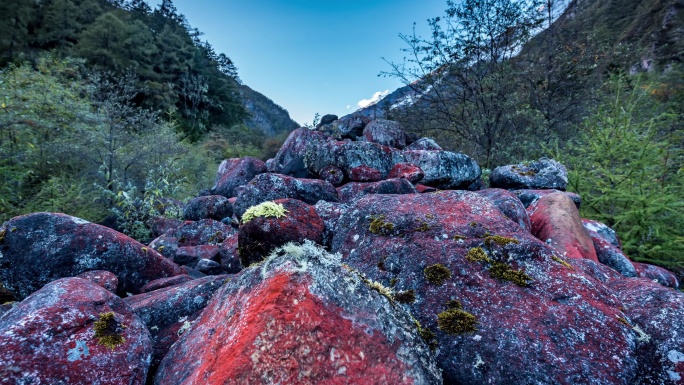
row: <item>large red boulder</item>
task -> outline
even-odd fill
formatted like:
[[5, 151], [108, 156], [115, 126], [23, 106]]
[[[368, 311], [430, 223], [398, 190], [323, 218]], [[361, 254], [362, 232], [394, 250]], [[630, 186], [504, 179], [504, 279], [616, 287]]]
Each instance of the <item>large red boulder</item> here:
[[148, 370], [152, 350], [149, 332], [141, 321], [124, 303], [121, 299], [103, 288], [87, 280], [79, 278], [64, 278], [50, 283], [15, 306], [0, 318], [0, 382], [10, 384], [144, 384]]
[[267, 172], [266, 166], [264, 162], [256, 158], [250, 157], [234, 158], [224, 160], [219, 166], [215, 183], [211, 190], [212, 194], [219, 195], [229, 198], [236, 196], [236, 188], [246, 184], [256, 176], [256, 175]]
[[684, 294], [678, 291], [672, 290], [646, 279], [632, 279], [620, 279], [609, 284], [610, 288], [614, 290], [622, 302], [626, 316], [620, 320], [630, 326], [637, 337], [637, 344], [636, 348], [639, 366], [639, 373], [638, 378], [633, 384], [637, 385], [664, 384], [679, 385], [684, 384]]
[[563, 193], [555, 193], [542, 197], [527, 208], [529, 214], [532, 234], [539, 239], [547, 243], [557, 251], [560, 256], [571, 258], [587, 258], [598, 262], [597, 256], [593, 242], [588, 232], [584, 227], [579, 212], [571, 199]]
[[51, 213], [36, 213], [13, 218], [0, 227], [0, 232], [3, 236], [0, 245], [0, 282], [21, 300], [51, 281], [65, 277], [72, 277], [87, 271], [96, 270], [106, 270], [115, 274], [118, 279], [117, 293], [121, 295], [128, 293], [138, 293], [141, 287], [151, 280], [178, 275], [182, 273], [179, 267], [152, 249], [141, 244], [131, 238], [106, 227], [63, 214]]
[[115, 293], [118, 286], [118, 278], [112, 273], [108, 271], [100, 270], [94, 270], [92, 271], [87, 271], [76, 276], [80, 278], [86, 279], [100, 286], [113, 293]]
[[140, 319], [151, 333], [153, 352], [151, 369], [154, 371], [168, 351], [171, 345], [190, 327], [192, 322], [199, 316], [211, 297], [224, 283], [228, 279], [227, 275], [202, 278], [188, 281], [172, 286], [125, 298], [124, 301]]
[[418, 329], [409, 315], [396, 306], [380, 292], [382, 288], [363, 279], [360, 275], [340, 265], [339, 259], [308, 242], [302, 246], [291, 244], [282, 248], [261, 265], [246, 269], [218, 291], [194, 324], [173, 346], [162, 362], [155, 380], [156, 385], [209, 384], [440, 384], [441, 380], [429, 348], [418, 335]]
[[617, 319], [622, 316], [619, 301], [603, 283], [573, 266], [554, 250], [508, 219], [491, 201], [476, 193], [464, 191], [443, 191], [438, 193], [398, 195], [369, 195], [351, 204], [338, 221], [338, 231], [332, 242], [332, 251], [341, 254], [343, 263], [365, 274], [367, 278], [391, 288], [398, 303], [407, 308], [420, 323], [425, 337], [436, 346], [445, 384], [504, 384], [508, 385], [547, 384], [633, 384], [637, 364], [633, 349], [637, 338], [631, 329]]
[[308, 240], [319, 244], [323, 243], [324, 223], [312, 205], [293, 199], [279, 199], [273, 202], [284, 209], [284, 216], [258, 216], [243, 222], [239, 229], [238, 236], [238, 251], [242, 266], [246, 267], [254, 263], [261, 261], [269, 255], [273, 249], [284, 245], [290, 242], [301, 242]]
[[307, 150], [304, 158], [304, 162], [308, 170], [315, 175], [320, 175], [325, 168], [332, 165], [343, 171], [347, 177], [351, 170], [359, 166], [366, 166], [379, 171], [382, 178], [387, 176], [394, 163], [394, 154], [397, 150], [376, 143], [364, 142], [347, 142], [331, 141], [315, 145], [310, 145]]
[[351, 202], [369, 194], [413, 194], [418, 193], [416, 189], [407, 179], [401, 178], [396, 178], [394, 179], [389, 179], [376, 182], [365, 183], [357, 182], [350, 182], [337, 189], [338, 196], [340, 202], [345, 203]]
[[397, 163], [392, 168], [389, 173], [388, 178], [404, 178], [413, 184], [420, 182], [424, 178], [425, 174], [421, 168], [413, 164], [407, 163]]

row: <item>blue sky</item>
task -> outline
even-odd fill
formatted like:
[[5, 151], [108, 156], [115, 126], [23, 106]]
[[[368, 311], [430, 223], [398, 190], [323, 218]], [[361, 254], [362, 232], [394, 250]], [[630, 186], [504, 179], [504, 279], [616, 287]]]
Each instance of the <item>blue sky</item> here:
[[300, 124], [311, 123], [315, 113], [344, 115], [357, 109], [359, 101], [372, 98], [376, 92], [392, 91], [403, 85], [398, 79], [377, 76], [380, 72], [390, 70], [381, 57], [400, 62], [405, 54], [400, 50], [406, 47], [397, 34], [412, 32], [414, 21], [422, 35], [429, 35], [427, 19], [442, 15], [447, 0], [332, 0], [310, 1], [243, 0], [231, 1], [205, 0], [174, 0], [177, 10], [186, 16], [192, 26], [205, 33], [203, 39], [208, 40], [216, 50], [229, 56], [236, 65], [243, 83], [262, 93], [289, 111], [292, 118]]

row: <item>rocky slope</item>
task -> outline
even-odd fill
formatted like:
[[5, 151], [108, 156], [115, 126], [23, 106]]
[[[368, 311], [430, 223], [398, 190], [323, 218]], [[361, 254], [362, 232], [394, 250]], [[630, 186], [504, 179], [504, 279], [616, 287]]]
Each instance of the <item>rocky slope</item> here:
[[288, 111], [283, 108], [262, 94], [245, 85], [240, 85], [240, 95], [244, 106], [250, 115], [244, 122], [246, 126], [260, 130], [269, 136], [275, 136], [284, 132], [288, 132], [300, 126], [290, 118]]
[[58, 213], [37, 213], [14, 218], [0, 226], [0, 334], [0, 383], [73, 384], [562, 384], [683, 384], [684, 371], [684, 297], [673, 274], [659, 267], [632, 262], [620, 249], [620, 241], [608, 226], [579, 218], [580, 196], [564, 192], [568, 177], [564, 165], [548, 158], [498, 168], [489, 176], [493, 188], [484, 189], [479, 165], [466, 155], [445, 151], [429, 139], [412, 138], [394, 121], [342, 118], [313, 131], [302, 127], [292, 132], [275, 158], [264, 163], [255, 158], [229, 159], [220, 165], [212, 195], [199, 196], [187, 203], [184, 223], [159, 219], [157, 228], [167, 229], [147, 246], [107, 228]]

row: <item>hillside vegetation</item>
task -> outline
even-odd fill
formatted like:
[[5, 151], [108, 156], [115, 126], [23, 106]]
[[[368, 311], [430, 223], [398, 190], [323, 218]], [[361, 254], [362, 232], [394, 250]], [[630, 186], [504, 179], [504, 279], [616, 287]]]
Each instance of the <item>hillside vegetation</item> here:
[[[147, 182], [156, 181], [176, 192], [171, 197], [182, 198], [196, 194], [207, 182], [217, 163], [227, 157], [250, 155], [266, 159], [295, 125], [284, 110], [252, 90], [249, 103], [243, 102], [237, 70], [228, 56], [217, 52], [168, 0], [152, 10], [145, 1], [65, 0], [38, 1], [3, 1], [0, 5], [0, 166], [0, 222], [19, 214], [36, 211], [61, 211], [99, 222], [122, 201], [117, 196], [143, 197], [152, 186]], [[260, 125], [249, 122], [261, 116]], [[260, 109], [246, 108], [256, 103]]]

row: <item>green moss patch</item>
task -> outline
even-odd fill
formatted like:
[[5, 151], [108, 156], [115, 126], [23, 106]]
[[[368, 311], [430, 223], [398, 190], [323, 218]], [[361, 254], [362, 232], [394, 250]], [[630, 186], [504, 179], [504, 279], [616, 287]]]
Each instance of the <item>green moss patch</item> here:
[[452, 308], [438, 314], [437, 324], [439, 329], [449, 334], [455, 335], [474, 332], [478, 329], [476, 327], [479, 322], [476, 317], [472, 314], [460, 309]]
[[492, 244], [496, 244], [500, 246], [505, 246], [512, 243], [513, 244], [519, 244], [519, 241], [517, 239], [500, 236], [496, 235], [492, 235], [494, 236], [489, 236], [485, 237], [484, 242], [486, 246], [491, 248]]
[[94, 327], [95, 333], [95, 337], [98, 341], [99, 344], [113, 350], [124, 343], [125, 339], [122, 335], [125, 325], [122, 324], [115, 320], [114, 314], [112, 311], [107, 313], [101, 313], [99, 320], [95, 322]]
[[514, 270], [508, 265], [504, 263], [498, 262], [493, 262], [491, 268], [490, 266], [489, 272], [492, 278], [504, 280], [512, 282], [521, 287], [528, 287], [533, 280], [533, 279], [522, 271]]
[[466, 260], [470, 262], [483, 262], [492, 263], [491, 259], [487, 256], [486, 252], [480, 247], [476, 247], [471, 249], [470, 249], [466, 255]]
[[416, 301], [416, 297], [415, 292], [414, 290], [407, 290], [409, 291], [404, 291], [398, 292], [394, 294], [394, 300], [400, 303], [410, 304]]
[[447, 280], [451, 278], [451, 272], [448, 268], [441, 264], [436, 264], [429, 266], [424, 269], [424, 275], [427, 281], [436, 285], [441, 285]]
[[371, 221], [369, 225], [369, 231], [374, 234], [379, 235], [390, 235], [394, 230], [396, 226], [392, 223], [385, 220], [385, 215], [380, 215], [371, 217]]

